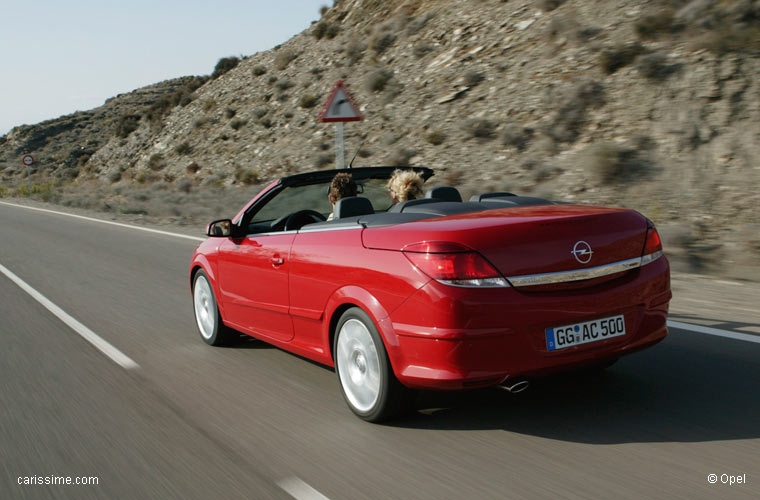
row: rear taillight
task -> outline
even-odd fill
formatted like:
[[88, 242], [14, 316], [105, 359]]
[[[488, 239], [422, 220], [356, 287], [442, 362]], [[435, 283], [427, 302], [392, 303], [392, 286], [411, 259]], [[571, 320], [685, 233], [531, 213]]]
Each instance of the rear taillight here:
[[427, 275], [436, 280], [447, 285], [465, 287], [508, 287], [509, 284], [504, 277], [479, 254], [465, 246], [449, 242], [425, 242], [406, 246], [402, 251], [409, 261]]
[[641, 264], [642, 266], [652, 262], [663, 256], [663, 252], [660, 237], [653, 224], [650, 223], [647, 232], [647, 236], [643, 252], [642, 253], [642, 259]]

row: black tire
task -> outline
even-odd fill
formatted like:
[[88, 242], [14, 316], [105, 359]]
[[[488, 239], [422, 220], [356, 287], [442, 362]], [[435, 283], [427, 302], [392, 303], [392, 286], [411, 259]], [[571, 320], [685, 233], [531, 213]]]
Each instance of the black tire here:
[[238, 338], [237, 333], [224, 325], [210, 281], [205, 271], [199, 270], [195, 275], [193, 279], [193, 302], [194, 314], [196, 321], [196, 326], [203, 341], [212, 346], [219, 346], [228, 345]]
[[[352, 412], [365, 421], [374, 422], [381, 422], [400, 415], [409, 410], [414, 393], [399, 382], [393, 373], [383, 341], [374, 323], [367, 313], [356, 306], [344, 312], [337, 324], [333, 347], [335, 369], [342, 395]], [[365, 392], [372, 393], [377, 389], [374, 399], [370, 396], [368, 400], [357, 396], [364, 390], [365, 386], [373, 386]], [[367, 381], [374, 378], [366, 373], [377, 374], [378, 384], [374, 384], [374, 380], [365, 384], [355, 382], [352, 373], [360, 380]], [[365, 342], [356, 339], [358, 334]]]

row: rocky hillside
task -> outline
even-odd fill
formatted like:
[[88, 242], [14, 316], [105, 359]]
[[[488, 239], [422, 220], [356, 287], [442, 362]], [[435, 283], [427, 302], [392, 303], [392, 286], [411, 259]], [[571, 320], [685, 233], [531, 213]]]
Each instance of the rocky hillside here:
[[[152, 86], [114, 98], [98, 109], [15, 129], [0, 140], [0, 175], [6, 194], [24, 194], [20, 154], [33, 153], [41, 162], [33, 180], [46, 187], [35, 190], [53, 201], [98, 208], [177, 217], [198, 196], [247, 197], [252, 190], [238, 188], [313, 168], [334, 168], [334, 126], [317, 122], [320, 107], [335, 80], [344, 79], [361, 108], [366, 121], [346, 125], [347, 154], [358, 152], [357, 165], [420, 164], [438, 170], [431, 182], [458, 186], [466, 194], [488, 190], [504, 190], [587, 203], [608, 203], [637, 208], [659, 225], [679, 266], [743, 277], [760, 268], [760, 0], [611, 0], [607, 1], [555, 0], [342, 0], [324, 11], [320, 20], [279, 47], [219, 66], [214, 78], [185, 78]], [[169, 196], [174, 201], [152, 206], [149, 199]], [[215, 204], [212, 211], [236, 209]]]

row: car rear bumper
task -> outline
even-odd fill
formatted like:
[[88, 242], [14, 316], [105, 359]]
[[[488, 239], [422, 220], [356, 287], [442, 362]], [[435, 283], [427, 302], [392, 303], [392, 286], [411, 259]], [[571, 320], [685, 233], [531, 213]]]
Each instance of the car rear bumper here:
[[[668, 304], [671, 296], [667, 261], [663, 258], [624, 277], [602, 286], [572, 291], [538, 293], [524, 292], [513, 289], [458, 289], [432, 282], [425, 286], [389, 317], [398, 340], [387, 350], [397, 378], [407, 387], [437, 389], [465, 389], [499, 384], [507, 379], [538, 377], [616, 358], [655, 344], [666, 336]], [[546, 329], [620, 314], [625, 317], [626, 335], [552, 351], [546, 347]]]

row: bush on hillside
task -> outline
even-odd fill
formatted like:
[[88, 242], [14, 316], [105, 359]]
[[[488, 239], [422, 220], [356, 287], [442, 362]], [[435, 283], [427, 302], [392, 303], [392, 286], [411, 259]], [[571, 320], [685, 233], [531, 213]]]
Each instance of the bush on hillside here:
[[212, 79], [216, 79], [234, 68], [238, 65], [240, 61], [239, 57], [232, 56], [230, 57], [221, 58], [217, 63], [211, 76]]

